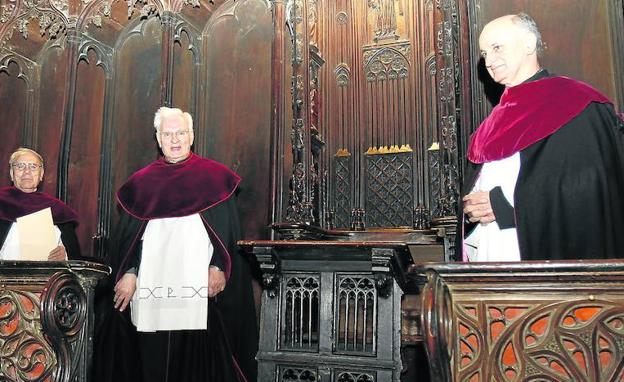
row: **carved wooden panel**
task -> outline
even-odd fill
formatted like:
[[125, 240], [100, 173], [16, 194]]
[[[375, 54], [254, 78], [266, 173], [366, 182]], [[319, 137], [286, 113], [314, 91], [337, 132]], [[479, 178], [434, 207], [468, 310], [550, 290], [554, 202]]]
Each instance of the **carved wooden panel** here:
[[50, 265], [44, 262], [29, 262], [18, 264], [14, 262], [0, 262], [0, 350], [0, 375], [3, 381], [40, 381], [47, 382], [58, 381], [87, 382], [90, 368], [91, 344], [93, 333], [93, 290], [98, 280], [106, 276], [110, 270], [99, 264], [75, 261], [62, 265]]
[[[396, 227], [415, 227], [416, 211], [428, 210], [432, 205], [446, 207], [433, 210], [433, 218], [453, 215], [458, 189], [456, 109], [456, 85], [458, 76], [457, 9], [454, 1], [373, 0], [363, 1], [289, 0], [283, 7], [276, 1], [276, 31], [284, 21], [288, 28], [276, 36], [273, 54], [284, 58], [281, 72], [274, 74], [274, 81], [279, 79], [273, 103], [281, 102], [282, 97], [291, 101], [292, 118], [278, 119], [275, 134], [284, 137], [290, 136], [292, 143], [279, 149], [286, 153], [292, 151], [293, 167], [276, 168], [290, 173], [289, 180], [280, 185], [283, 199], [275, 205], [277, 218], [292, 222], [305, 222], [333, 228]], [[400, 216], [388, 209], [392, 201], [382, 205], [369, 198], [376, 194], [374, 186], [387, 183], [405, 184], [405, 194], [400, 196]], [[409, 158], [399, 176], [369, 170], [372, 163], [398, 159]], [[427, 151], [434, 143], [441, 153], [438, 171], [440, 182], [431, 183]], [[329, 190], [326, 200], [316, 200], [315, 189]], [[431, 199], [431, 187], [437, 187], [435, 204]], [[321, 146], [321, 152], [316, 154], [314, 148]]]
[[[624, 355], [624, 299], [617, 296], [601, 296], [593, 299], [571, 299], [567, 301], [559, 301], [560, 297], [556, 299], [536, 299], [511, 302], [491, 297], [479, 302], [457, 300], [452, 304], [457, 316], [457, 328], [459, 332], [455, 345], [455, 353], [460, 359], [460, 366], [456, 369], [457, 380], [500, 381], [532, 380], [541, 378], [559, 381], [620, 381], [624, 376], [622, 366]], [[484, 321], [488, 329], [484, 332], [480, 332]]]
[[531, 381], [555, 381], [559, 382], [594, 381], [614, 382], [624, 380], [624, 263], [620, 261], [606, 262], [571, 261], [546, 263], [434, 264], [415, 267], [415, 278], [427, 277], [423, 292], [423, 327], [433, 379], [441, 381], [502, 382]]

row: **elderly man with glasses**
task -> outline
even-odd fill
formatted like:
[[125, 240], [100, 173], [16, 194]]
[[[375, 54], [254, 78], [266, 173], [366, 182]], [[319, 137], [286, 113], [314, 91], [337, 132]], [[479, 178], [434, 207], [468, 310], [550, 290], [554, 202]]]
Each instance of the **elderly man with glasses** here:
[[[105, 340], [98, 345], [96, 352], [116, 358], [107, 363], [115, 365], [116, 374], [100, 380], [117, 381], [209, 381], [232, 382], [255, 380], [256, 366], [254, 358], [257, 348], [257, 331], [249, 265], [236, 250], [236, 242], [241, 233], [234, 196], [240, 181], [240, 177], [221, 163], [198, 156], [191, 151], [194, 137], [192, 116], [179, 109], [162, 107], [156, 112], [154, 123], [156, 137], [163, 156], [132, 175], [116, 194], [122, 210], [119, 247], [114, 253], [118, 256], [117, 275], [112, 298], [116, 313], [112, 313], [119, 322], [130, 303], [132, 327], [110, 327], [118, 343], [112, 343], [110, 333], [103, 329], [97, 339]], [[131, 371], [137, 366], [140, 371], [140, 377]], [[138, 345], [138, 352], [130, 350]]]
[[78, 220], [77, 214], [69, 207], [61, 201], [46, 194], [38, 191], [38, 187], [44, 176], [43, 158], [35, 151], [27, 148], [19, 148], [10, 156], [9, 169], [13, 186], [5, 187], [0, 190], [0, 260], [18, 260], [21, 253], [18, 227], [16, 219], [49, 207], [51, 210], [57, 242], [60, 244], [49, 252], [48, 260], [58, 261], [81, 258], [80, 249], [75, 231]]

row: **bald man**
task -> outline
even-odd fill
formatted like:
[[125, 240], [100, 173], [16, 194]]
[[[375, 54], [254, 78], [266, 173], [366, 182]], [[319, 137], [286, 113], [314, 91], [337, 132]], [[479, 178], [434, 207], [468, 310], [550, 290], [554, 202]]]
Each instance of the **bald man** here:
[[484, 27], [479, 39], [480, 50], [488, 72], [493, 79], [506, 87], [499, 103], [471, 137], [460, 212], [460, 222], [463, 241], [458, 247], [464, 261], [498, 261], [624, 258], [624, 124], [615, 112], [611, 101], [587, 84], [565, 77], [553, 76], [540, 66], [539, 57], [543, 48], [541, 35], [533, 19], [525, 14], [498, 17]]

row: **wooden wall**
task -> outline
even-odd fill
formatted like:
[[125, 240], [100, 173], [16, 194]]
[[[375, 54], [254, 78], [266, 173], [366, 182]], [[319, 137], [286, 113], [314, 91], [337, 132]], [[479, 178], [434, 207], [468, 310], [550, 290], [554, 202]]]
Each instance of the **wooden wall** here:
[[[10, 153], [21, 144], [39, 150], [46, 160], [44, 190], [66, 201], [80, 213], [79, 237], [84, 254], [105, 256], [114, 230], [117, 214], [114, 193], [130, 174], [159, 156], [153, 128], [153, 114], [160, 105], [170, 105], [190, 111], [194, 118], [195, 152], [224, 162], [243, 177], [239, 197], [246, 237], [265, 238], [270, 203], [269, 174], [270, 70], [272, 22], [269, 4], [263, 0], [165, 1], [58, 0], [33, 3], [21, 1], [3, 2], [0, 23], [0, 127], [3, 137], [0, 141], [0, 161], [7, 164]], [[8, 185], [10, 181], [6, 173], [0, 185]]]

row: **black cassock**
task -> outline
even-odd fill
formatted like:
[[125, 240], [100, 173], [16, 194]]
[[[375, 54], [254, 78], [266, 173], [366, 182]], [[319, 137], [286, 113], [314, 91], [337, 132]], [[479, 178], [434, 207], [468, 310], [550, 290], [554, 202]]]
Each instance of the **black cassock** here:
[[[112, 381], [116, 382], [150, 380], [167, 381], [240, 381], [241, 371], [247, 381], [255, 381], [257, 372], [255, 357], [258, 347], [258, 338], [255, 309], [251, 284], [250, 263], [236, 250], [236, 242], [240, 237], [240, 227], [234, 194], [228, 191], [237, 185], [238, 181], [227, 184], [225, 191], [208, 202], [208, 208], [200, 208], [199, 213], [204, 221], [215, 250], [211, 264], [216, 264], [222, 269], [230, 270], [225, 290], [209, 301], [208, 330], [161, 331], [138, 335], [130, 320], [129, 308], [122, 314], [112, 308], [112, 289], [116, 280], [130, 268], [140, 264], [140, 240], [149, 219], [141, 219], [123, 210], [117, 233], [117, 248], [112, 256], [111, 263], [117, 274], [105, 285], [101, 285], [97, 295], [95, 361], [92, 375], [94, 381]], [[183, 196], [211, 194], [200, 185], [177, 183]], [[206, 186], [205, 180], [197, 180], [197, 172], [202, 170], [201, 164], [207, 160], [193, 155], [190, 160], [200, 167], [191, 166], [191, 176], [195, 176], [191, 183], [199, 182]], [[150, 213], [152, 217], [163, 217], [161, 211], [156, 214]], [[158, 166], [164, 166], [163, 160], [155, 162]], [[178, 170], [185, 167], [183, 163], [176, 166]], [[122, 203], [126, 208], [128, 204], [125, 199]], [[145, 371], [140, 370], [143, 363]], [[223, 183], [217, 176], [217, 182]]]
[[[519, 151], [521, 165], [514, 193], [514, 209], [504, 198], [499, 188], [490, 192], [492, 207], [500, 228], [516, 227], [520, 252], [522, 260], [556, 260], [624, 258], [624, 122], [615, 114], [612, 104], [601, 102], [592, 102], [551, 134]], [[463, 194], [469, 193], [474, 185], [482, 165], [467, 161]], [[525, 82], [529, 82], [551, 77], [544, 69]], [[474, 228], [474, 224], [466, 223], [463, 228], [466, 236]], [[465, 217], [461, 212], [463, 208], [460, 201], [460, 226]], [[570, 94], [558, 94], [564, 101]], [[461, 253], [462, 246], [456, 246], [457, 254]], [[525, 128], [533, 127], [529, 123]]]

